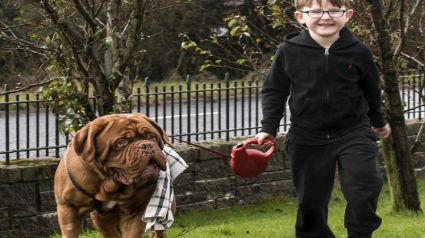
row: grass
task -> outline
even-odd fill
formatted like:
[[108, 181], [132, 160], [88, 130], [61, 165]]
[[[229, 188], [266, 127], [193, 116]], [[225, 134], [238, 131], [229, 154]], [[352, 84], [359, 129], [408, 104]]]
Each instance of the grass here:
[[[168, 238], [175, 238], [179, 237], [188, 238], [285, 238], [294, 238], [294, 226], [297, 201], [293, 198], [267, 200], [254, 205], [244, 206], [238, 206], [218, 210], [200, 211], [192, 210], [186, 213], [176, 215], [174, 223], [168, 234]], [[374, 238], [425, 238], [425, 215], [421, 213], [416, 213], [407, 211], [395, 213], [392, 210], [389, 191], [387, 185], [385, 185], [380, 197], [378, 213], [383, 219], [382, 226], [374, 234]], [[332, 196], [332, 200], [329, 207], [329, 224], [334, 233], [337, 238], [346, 238], [346, 231], [343, 225], [343, 221], [345, 205], [345, 201], [339, 188], [335, 188]], [[417, 180], [419, 188], [420, 198], [425, 198], [425, 178], [421, 178]], [[83, 238], [101, 238], [101, 236], [95, 232], [84, 233]], [[58, 238], [61, 236], [58, 235], [50, 238]]]

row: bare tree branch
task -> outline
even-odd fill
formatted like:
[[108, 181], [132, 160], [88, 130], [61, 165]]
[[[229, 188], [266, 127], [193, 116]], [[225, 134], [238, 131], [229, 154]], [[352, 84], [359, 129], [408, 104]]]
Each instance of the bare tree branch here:
[[401, 54], [402, 56], [411, 60], [417, 63], [422, 66], [425, 66], [425, 63], [416, 58], [412, 56], [410, 56], [405, 53], [401, 52]]
[[34, 83], [29, 85], [25, 87], [21, 87], [18, 89], [11, 90], [1, 93], [0, 92], [0, 96], [5, 95], [11, 94], [12, 93], [16, 93], [28, 90], [32, 88], [38, 87], [42, 85], [50, 84], [55, 79], [51, 79], [49, 80], [37, 83]]

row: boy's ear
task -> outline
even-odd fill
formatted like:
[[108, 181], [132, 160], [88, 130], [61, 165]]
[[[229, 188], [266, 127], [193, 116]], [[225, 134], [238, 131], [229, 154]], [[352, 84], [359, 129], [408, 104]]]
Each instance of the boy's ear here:
[[305, 24], [305, 21], [303, 17], [304, 14], [302, 12], [296, 11], [294, 14], [296, 18], [299, 22], [299, 23], [304, 24]]
[[348, 22], [353, 15], [354, 13], [353, 9], [348, 9], [345, 14], [346, 14], [346, 22]]

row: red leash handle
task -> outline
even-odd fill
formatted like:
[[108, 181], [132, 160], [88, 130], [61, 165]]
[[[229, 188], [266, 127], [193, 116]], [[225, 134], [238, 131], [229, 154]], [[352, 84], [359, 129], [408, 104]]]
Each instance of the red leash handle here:
[[[270, 149], [266, 152], [265, 151], [265, 156], [267, 157], [271, 156], [271, 155], [275, 150], [277, 146], [277, 144], [275, 140], [271, 138], [264, 138], [263, 144], [270, 141], [271, 145]], [[237, 146], [241, 147], [245, 145], [245, 146], [249, 144], [258, 144], [258, 139], [257, 137], [253, 137], [237, 144], [239, 145]]]
[[172, 138], [180, 141], [181, 142], [185, 143], [189, 145], [191, 145], [196, 147], [201, 148], [208, 151], [216, 154], [221, 156], [225, 158], [231, 158], [231, 156], [215, 150], [205, 147], [195, 144], [192, 143], [175, 137], [169, 136], [167, 137]]

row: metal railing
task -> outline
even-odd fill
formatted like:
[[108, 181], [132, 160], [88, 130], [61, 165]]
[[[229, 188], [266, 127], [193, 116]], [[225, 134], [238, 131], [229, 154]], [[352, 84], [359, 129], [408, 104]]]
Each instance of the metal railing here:
[[[133, 97], [134, 108], [133, 112], [139, 112], [145, 114], [159, 123], [169, 135], [188, 141], [203, 141], [215, 139], [223, 139], [228, 140], [233, 137], [255, 135], [260, 128], [261, 112], [260, 98], [261, 80], [249, 81], [239, 81], [231, 82], [227, 74], [224, 81], [217, 83], [191, 83], [189, 76], [185, 84], [163, 87], [151, 87], [146, 79], [144, 87], [136, 88]], [[65, 136], [59, 132], [57, 119], [52, 113], [49, 107], [49, 101], [42, 99], [40, 94], [32, 95], [28, 94], [24, 95], [8, 93], [9, 89], [6, 84], [3, 97], [0, 102], [0, 131], [5, 136], [0, 136], [0, 161], [6, 161], [7, 165], [10, 159], [21, 159], [45, 157], [60, 157], [73, 136]], [[286, 125], [281, 129], [285, 129]]]
[[[133, 96], [134, 112], [140, 112], [150, 117], [159, 123], [169, 135], [189, 141], [205, 141], [215, 139], [223, 139], [228, 140], [233, 137], [248, 136], [255, 135], [261, 127], [261, 80], [230, 82], [227, 73], [224, 81], [217, 83], [192, 83], [189, 76], [185, 84], [166, 87], [151, 87], [147, 79], [143, 88], [137, 88]], [[10, 159], [21, 159], [45, 157], [51, 157], [60, 158], [72, 136], [64, 136], [59, 132], [57, 119], [52, 114], [47, 101], [38, 94], [33, 95], [27, 94], [22, 99], [20, 94], [7, 93], [9, 90], [6, 84], [4, 92], [0, 100], [0, 130], [3, 134], [0, 138], [0, 161], [6, 161], [7, 165]], [[423, 75], [416, 72], [402, 75], [403, 82], [400, 86], [401, 95], [405, 105], [406, 112], [405, 117], [423, 119], [423, 113], [421, 93], [423, 91]], [[289, 115], [284, 114], [279, 131], [286, 132], [289, 127]]]

